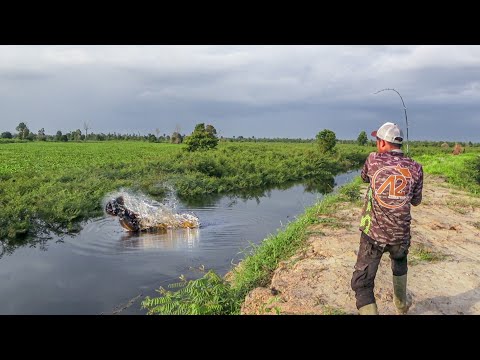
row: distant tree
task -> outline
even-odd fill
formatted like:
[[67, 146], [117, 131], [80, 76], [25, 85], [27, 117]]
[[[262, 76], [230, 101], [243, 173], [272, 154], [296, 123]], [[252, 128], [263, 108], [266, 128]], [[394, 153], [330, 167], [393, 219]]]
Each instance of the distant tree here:
[[61, 141], [66, 142], [68, 141], [68, 137], [66, 134], [61, 136]]
[[56, 141], [61, 141], [62, 139], [62, 133], [59, 129], [59, 132], [58, 130], [55, 137]]
[[155, 142], [157, 141], [157, 137], [153, 134], [148, 134], [148, 138], [147, 136], [149, 142]]
[[182, 143], [183, 141], [183, 136], [178, 132], [174, 132], [171, 137], [171, 143], [178, 144]]
[[187, 144], [187, 150], [190, 151], [204, 150], [213, 149], [218, 145], [218, 139], [216, 135], [216, 129], [212, 126], [208, 124], [206, 128], [204, 123], [200, 123], [196, 125], [194, 130], [191, 135], [187, 136], [184, 141], [185, 144]]
[[336, 136], [336, 135], [333, 131], [326, 129], [325, 129], [321, 131], [316, 135], [316, 141], [321, 151], [325, 153], [328, 152], [333, 152], [337, 141]]
[[364, 146], [368, 143], [368, 139], [367, 135], [365, 131], [363, 131], [358, 135], [357, 142], [358, 144], [362, 146]]
[[73, 132], [72, 131], [73, 140], [78, 141], [82, 139], [82, 134], [80, 129], [78, 129]]
[[89, 128], [90, 130], [91, 128], [88, 122], [86, 121], [84, 121], [83, 127], [85, 131], [85, 141], [87, 140], [88, 132]]
[[41, 128], [39, 131], [38, 129], [37, 140], [42, 141], [46, 141], [46, 137], [44, 128]]
[[12, 139], [13, 137], [12, 133], [7, 131], [5, 132], [3, 132], [0, 136], [2, 138], [8, 139]]
[[32, 141], [36, 139], [36, 135], [32, 132], [28, 132], [28, 135], [24, 138], [31, 141]]
[[217, 134], [217, 132], [215, 128], [211, 125], [207, 125], [205, 129], [208, 133], [215, 135]]
[[30, 133], [30, 132], [27, 126], [24, 122], [21, 122], [16, 128], [16, 129], [18, 132], [18, 137], [21, 139], [26, 139]]

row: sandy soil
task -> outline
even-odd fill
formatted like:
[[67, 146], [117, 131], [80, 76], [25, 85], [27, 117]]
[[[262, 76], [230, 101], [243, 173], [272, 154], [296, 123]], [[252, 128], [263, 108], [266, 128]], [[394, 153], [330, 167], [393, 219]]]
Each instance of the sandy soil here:
[[[408, 314], [480, 314], [480, 198], [471, 196], [467, 193], [450, 188], [442, 178], [425, 175], [425, 180], [422, 205], [412, 208], [412, 243], [409, 256], [408, 291], [414, 300]], [[359, 243], [360, 234], [358, 228], [362, 205], [353, 207], [348, 203], [344, 203], [330, 220], [336, 221], [334, 227], [323, 224], [312, 225], [306, 249], [279, 265], [268, 288], [256, 288], [248, 294], [242, 307], [242, 314], [357, 314], [354, 295], [350, 283]], [[392, 276], [388, 254], [384, 254], [375, 280], [375, 294], [380, 314], [395, 314], [392, 293]], [[436, 258], [432, 261], [421, 257], [418, 252], [422, 249]], [[365, 186], [362, 190], [362, 198], [366, 190]]]

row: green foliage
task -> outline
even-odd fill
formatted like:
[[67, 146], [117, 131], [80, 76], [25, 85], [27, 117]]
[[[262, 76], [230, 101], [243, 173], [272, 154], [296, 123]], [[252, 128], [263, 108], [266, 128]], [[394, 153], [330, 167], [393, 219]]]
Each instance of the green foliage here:
[[471, 178], [479, 185], [480, 185], [480, 155], [475, 158], [474, 158], [466, 164], [466, 170]]
[[153, 298], [147, 297], [142, 303], [142, 308], [148, 309], [147, 314], [151, 315], [155, 314], [160, 315], [208, 315], [231, 314], [238, 313], [238, 304], [240, 299], [231, 288], [229, 284], [210, 269], [202, 278], [188, 281], [182, 277], [182, 282], [169, 285], [169, 287], [180, 289], [176, 291], [170, 291], [163, 288], [157, 290], [161, 295], [161, 297]]
[[153, 134], [151, 134], [151, 133], [147, 135], [148, 141], [151, 142], [155, 142], [157, 141], [157, 137]]
[[22, 139], [27, 139], [30, 134], [30, 131], [27, 126], [24, 122], [21, 122], [16, 128], [17, 132], [18, 130], [18, 135], [19, 139], [24, 140]]
[[340, 194], [345, 197], [347, 201], [355, 202], [361, 199], [360, 187], [361, 181], [359, 181], [360, 178], [356, 178], [359, 180], [353, 181], [351, 182], [342, 186], [339, 191]]
[[415, 265], [424, 262], [436, 262], [444, 260], [446, 257], [446, 255], [436, 252], [422, 244], [418, 245], [410, 249], [410, 257], [409, 261], [411, 265]]
[[206, 129], [204, 123], [200, 123], [196, 125], [194, 130], [191, 135], [187, 136], [184, 141], [187, 146], [187, 150], [192, 152], [199, 150], [206, 150], [213, 149], [217, 147], [219, 141], [217, 137], [215, 128], [211, 125], [207, 125]]
[[12, 139], [13, 137], [13, 136], [10, 132], [6, 131], [8, 132], [3, 132], [0, 136], [0, 138], [8, 139]]
[[171, 142], [172, 143], [177, 144], [181, 144], [183, 141], [183, 136], [178, 132], [173, 132], [173, 133], [170, 140]]
[[367, 135], [365, 131], [362, 131], [358, 136], [357, 141], [358, 145], [363, 146], [367, 145], [368, 141], [368, 139]]
[[62, 141], [62, 135], [63, 137], [62, 131], [58, 130], [55, 136], [55, 140], [58, 141]]
[[316, 135], [316, 140], [321, 152], [325, 153], [329, 153], [333, 152], [337, 141], [336, 136], [336, 135], [333, 131], [326, 129], [325, 129], [321, 131]]

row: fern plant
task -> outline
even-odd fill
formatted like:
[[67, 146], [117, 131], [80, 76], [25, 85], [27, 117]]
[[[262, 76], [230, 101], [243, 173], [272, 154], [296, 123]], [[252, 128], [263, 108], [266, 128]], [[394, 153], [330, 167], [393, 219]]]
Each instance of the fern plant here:
[[175, 291], [167, 290], [162, 287], [157, 291], [163, 296], [150, 299], [148, 295], [142, 303], [142, 308], [147, 309], [147, 315], [209, 315], [232, 314], [238, 314], [240, 309], [240, 298], [227, 282], [210, 269], [202, 278], [187, 281], [184, 277], [179, 278], [183, 281], [173, 284], [168, 287], [180, 289]]

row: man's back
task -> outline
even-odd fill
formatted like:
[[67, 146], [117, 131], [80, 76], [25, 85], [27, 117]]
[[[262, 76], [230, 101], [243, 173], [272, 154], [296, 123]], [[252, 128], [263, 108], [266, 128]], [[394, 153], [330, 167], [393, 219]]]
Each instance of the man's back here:
[[381, 153], [371, 153], [367, 159], [361, 173], [362, 181], [370, 183], [362, 215], [360, 229], [373, 239], [380, 243], [394, 245], [410, 241], [410, 225], [411, 221], [410, 204], [415, 206], [420, 204], [422, 198], [423, 178], [423, 171], [422, 166], [413, 160], [404, 156], [402, 152], [394, 150]]

